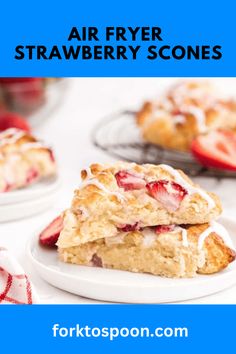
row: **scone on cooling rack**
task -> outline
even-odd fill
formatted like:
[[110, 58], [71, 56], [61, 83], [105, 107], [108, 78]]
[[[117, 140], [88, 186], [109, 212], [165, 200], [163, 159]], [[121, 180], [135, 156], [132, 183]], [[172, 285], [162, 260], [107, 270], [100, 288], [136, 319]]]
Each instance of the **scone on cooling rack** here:
[[215, 90], [208, 82], [198, 81], [183, 81], [173, 86], [161, 97], [157, 100], [152, 102], [146, 102], [137, 114], [137, 121], [144, 139], [148, 142], [159, 145], [163, 147], [183, 151], [189, 151], [192, 140], [197, 136], [208, 132], [214, 130], [222, 128], [227, 130], [236, 131], [236, 101], [219, 97]]
[[179, 224], [197, 224], [206, 223], [213, 219], [216, 219], [221, 212], [221, 203], [216, 195], [205, 191], [191, 181], [182, 171], [176, 170], [166, 165], [139, 165], [132, 163], [119, 162], [111, 165], [104, 165], [94, 164], [88, 169], [82, 171], [82, 185], [75, 191], [71, 206], [65, 213], [64, 226], [57, 245], [71, 245], [71, 240], [75, 239], [79, 243], [83, 243], [101, 238], [113, 237], [126, 230], [133, 231], [149, 226]]
[[52, 150], [27, 132], [14, 128], [12, 128], [0, 133], [0, 192], [6, 192], [27, 186], [39, 180], [56, 174], [56, 164]]
[[104, 238], [78, 245], [71, 243], [71, 247], [63, 247], [63, 242], [60, 242], [59, 252], [59, 256], [62, 261], [80, 265], [100, 267], [115, 269], [141, 273], [148, 273], [159, 276], [180, 278], [183, 277], [193, 277], [197, 274], [212, 274], [220, 271], [229, 265], [235, 258], [235, 253], [230, 247], [227, 242], [231, 243], [226, 236], [224, 239], [219, 235], [225, 235], [226, 231], [222, 230], [222, 226], [214, 222], [211, 224], [181, 226], [174, 226], [176, 225], [149, 227], [134, 231], [120, 232], [117, 236]]

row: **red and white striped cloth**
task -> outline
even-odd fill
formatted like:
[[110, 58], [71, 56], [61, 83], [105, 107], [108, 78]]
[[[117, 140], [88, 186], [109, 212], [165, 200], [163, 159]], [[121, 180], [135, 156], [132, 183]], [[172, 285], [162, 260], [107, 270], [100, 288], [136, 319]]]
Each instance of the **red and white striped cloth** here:
[[37, 297], [30, 281], [22, 268], [9, 251], [4, 248], [0, 248], [0, 304], [32, 304], [38, 302]]

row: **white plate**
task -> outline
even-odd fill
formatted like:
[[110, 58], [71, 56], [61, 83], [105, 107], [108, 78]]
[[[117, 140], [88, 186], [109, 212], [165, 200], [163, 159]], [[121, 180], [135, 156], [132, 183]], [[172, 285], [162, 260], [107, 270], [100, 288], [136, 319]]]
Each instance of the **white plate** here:
[[18, 220], [29, 217], [35, 215], [36, 215], [50, 208], [54, 203], [56, 199], [56, 193], [50, 193], [52, 194], [42, 196], [42, 197], [31, 200], [25, 201], [21, 203], [10, 204], [4, 205], [0, 205], [0, 222], [6, 222]]
[[59, 177], [55, 177], [42, 180], [29, 187], [6, 193], [0, 193], [0, 222], [6, 222], [13, 221], [32, 216], [42, 212], [46, 210], [52, 206], [55, 201], [56, 196], [61, 183]]
[[55, 192], [59, 187], [60, 183], [60, 180], [58, 176], [54, 177], [51, 177], [40, 181], [27, 187], [21, 189], [15, 190], [5, 193], [0, 193], [0, 207], [4, 205], [19, 203], [30, 200], [33, 200], [43, 196], [48, 195]]
[[[213, 275], [198, 275], [197, 277], [189, 279], [171, 279], [145, 274], [137, 274], [129, 272], [81, 266], [63, 263], [58, 260], [56, 250], [49, 250], [40, 246], [38, 242], [38, 235], [34, 235], [27, 246], [27, 254], [41, 277], [54, 286], [72, 293], [86, 297], [101, 300], [113, 302], [136, 303], [158, 303], [182, 301], [204, 296], [218, 292], [231, 286], [236, 282], [236, 262], [233, 262], [228, 268], [221, 272]], [[228, 230], [232, 237], [236, 234], [236, 222], [228, 219], [221, 219], [220, 221]], [[233, 241], [236, 247], [236, 237]]]

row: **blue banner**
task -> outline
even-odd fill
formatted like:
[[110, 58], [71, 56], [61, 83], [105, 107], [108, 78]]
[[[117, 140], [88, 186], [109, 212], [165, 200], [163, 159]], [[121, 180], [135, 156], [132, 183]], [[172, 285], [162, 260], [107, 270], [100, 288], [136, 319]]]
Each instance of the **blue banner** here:
[[[0, 36], [0, 77], [183, 77], [236, 77], [235, 59], [236, 55], [235, 37], [235, 1], [230, 0], [222, 2], [199, 0], [193, 3], [188, 0], [166, 1], [149, 0], [144, 2], [121, 0], [114, 2], [105, 0], [95, 1], [83, 1], [69, 0], [61, 2], [43, 0], [37, 2], [23, 1], [2, 2], [1, 7]], [[221, 353], [227, 350], [234, 351], [236, 305], [116, 305], [36, 305], [31, 306], [0, 306], [0, 347], [3, 353], [78, 353], [84, 351], [88, 353], [139, 353], [143, 352], [162, 353]]]
[[220, 2], [199, 0], [194, 3], [186, 0], [174, 1], [160, 1], [150, 0], [143, 2], [121, 0], [115, 4], [110, 1], [82, 1], [69, 0], [65, 2], [47, 1], [43, 0], [36, 4], [28, 1], [12, 2], [4, 2], [1, 7], [0, 36], [1, 40], [0, 53], [0, 76], [81, 76], [85, 77], [154, 76], [236, 76], [236, 69], [235, 62], [236, 50], [234, 37], [235, 31], [234, 25], [235, 19], [235, 2], [231, 0]]
[[163, 353], [221, 353], [227, 350], [234, 351], [235, 345], [235, 330], [234, 321], [236, 314], [236, 306], [232, 305], [227, 306], [201, 305], [141, 305], [73, 305], [69, 306], [63, 305], [36, 305], [32, 306], [0, 306], [0, 330], [1, 348], [9, 354], [18, 352], [29, 353], [79, 353], [84, 350], [88, 353], [140, 353], [144, 352]]

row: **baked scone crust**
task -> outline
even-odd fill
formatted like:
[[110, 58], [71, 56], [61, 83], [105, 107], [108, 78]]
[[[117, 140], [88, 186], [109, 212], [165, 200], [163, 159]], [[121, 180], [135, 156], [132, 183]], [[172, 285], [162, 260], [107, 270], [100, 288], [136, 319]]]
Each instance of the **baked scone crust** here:
[[[138, 224], [139, 228], [150, 226], [176, 224], [199, 224], [206, 223], [215, 218], [221, 213], [221, 205], [219, 199], [215, 194], [206, 192], [196, 185], [181, 171], [174, 170], [170, 166], [162, 165], [157, 166], [148, 164], [144, 165], [138, 165], [133, 163], [120, 162], [110, 165], [105, 165], [95, 164], [91, 165], [89, 169], [82, 171], [82, 185], [75, 191], [71, 206], [65, 213], [64, 220], [64, 227], [60, 235], [58, 242], [58, 246], [69, 247], [74, 246], [101, 238], [116, 236], [121, 228], [125, 225], [133, 225]], [[165, 206], [149, 194], [146, 187], [136, 190], [126, 190], [118, 185], [116, 176], [120, 171], [129, 173], [145, 180], [145, 183], [162, 180], [176, 182], [182, 184], [187, 192], [176, 211], [169, 211]]]
[[[212, 274], [220, 271], [229, 265], [235, 258], [235, 253], [216, 232], [210, 232], [208, 236], [204, 241], [203, 245], [199, 249], [199, 238], [210, 226], [208, 223], [202, 225], [186, 226], [183, 228], [177, 227], [170, 232], [156, 234], [153, 228], [149, 228], [138, 231], [122, 233], [115, 237], [101, 239], [83, 244], [79, 246], [58, 249], [60, 259], [65, 262], [82, 265], [108, 268], [143, 273], [149, 273], [155, 275], [180, 278], [183, 277], [193, 277], [197, 274]], [[183, 229], [186, 234], [183, 239]]]
[[169, 90], [164, 97], [155, 102], [146, 102], [137, 114], [137, 123], [141, 130], [144, 140], [163, 147], [183, 151], [188, 151], [192, 141], [197, 135], [221, 128], [231, 130], [236, 132], [236, 102], [231, 99], [218, 98], [212, 87], [207, 82], [181, 82]]
[[32, 135], [24, 131], [13, 128], [0, 133], [0, 192], [5, 192], [24, 187], [46, 177], [52, 176], [56, 174], [56, 164], [52, 150], [47, 146], [38, 140]]

